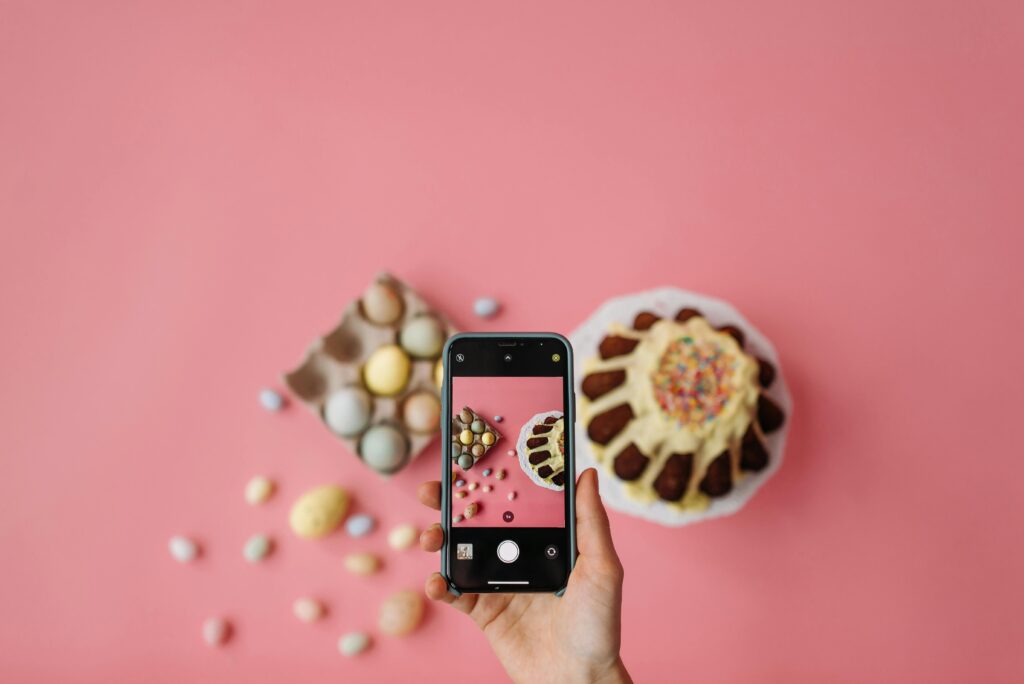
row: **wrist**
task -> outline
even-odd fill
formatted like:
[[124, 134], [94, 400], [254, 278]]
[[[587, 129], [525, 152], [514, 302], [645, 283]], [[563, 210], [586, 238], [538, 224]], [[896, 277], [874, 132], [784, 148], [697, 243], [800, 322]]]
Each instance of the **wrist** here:
[[573, 682], [585, 682], [591, 684], [632, 684], [632, 681], [620, 657], [610, 664], [603, 666], [586, 666], [574, 669], [574, 673], [566, 680]]

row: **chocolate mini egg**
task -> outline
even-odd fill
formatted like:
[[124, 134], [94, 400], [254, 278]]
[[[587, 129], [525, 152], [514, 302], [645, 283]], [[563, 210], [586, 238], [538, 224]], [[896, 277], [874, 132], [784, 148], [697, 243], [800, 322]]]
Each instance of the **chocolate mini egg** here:
[[324, 485], [309, 490], [296, 500], [290, 511], [289, 524], [296, 535], [306, 538], [316, 538], [326, 536], [339, 525], [349, 508], [349, 493], [344, 489], [335, 485]]
[[445, 340], [445, 333], [439, 322], [435, 317], [428, 315], [423, 315], [415, 318], [405, 324], [400, 332], [399, 339], [400, 344], [408, 353], [417, 358], [433, 358], [439, 355]]
[[403, 636], [413, 631], [421, 622], [424, 612], [424, 601], [419, 591], [404, 590], [394, 593], [381, 604], [378, 626], [383, 633], [393, 636]]
[[369, 635], [363, 632], [350, 632], [339, 638], [338, 645], [339, 652], [346, 657], [353, 657], [365, 651], [371, 645], [371, 639]]
[[370, 397], [361, 387], [344, 387], [337, 390], [328, 397], [323, 408], [323, 417], [325, 422], [332, 431], [341, 436], [353, 436], [365, 429], [369, 422], [372, 410], [372, 401]]
[[472, 431], [468, 429], [462, 430], [459, 436], [459, 441], [464, 445], [469, 445], [473, 443], [474, 437]]
[[318, 620], [323, 617], [326, 611], [325, 606], [319, 601], [310, 597], [303, 597], [296, 600], [293, 604], [293, 612], [294, 616], [303, 622], [311, 623]]
[[391, 324], [397, 321], [402, 313], [403, 307], [402, 300], [398, 293], [390, 286], [382, 283], [373, 283], [367, 289], [362, 298], [362, 310], [366, 318], [371, 322], [383, 325]]
[[411, 362], [408, 355], [397, 345], [390, 344], [382, 346], [375, 350], [367, 360], [363, 370], [363, 377], [367, 387], [374, 395], [389, 396], [397, 394], [403, 390], [408, 381], [411, 368]]
[[430, 391], [420, 391], [409, 396], [404, 402], [402, 407], [403, 419], [406, 426], [414, 432], [427, 433], [439, 430], [440, 413], [441, 409], [439, 399]]
[[475, 420], [470, 424], [470, 429], [473, 433], [478, 434], [483, 433], [485, 429], [484, 424], [482, 420]]
[[394, 550], [403, 550], [409, 548], [414, 542], [418, 536], [418, 531], [416, 527], [410, 524], [401, 524], [391, 529], [388, 535], [388, 543]]
[[230, 637], [232, 629], [231, 625], [227, 620], [217, 617], [211, 617], [204, 621], [202, 628], [202, 635], [204, 640], [209, 646], [213, 647], [221, 645], [227, 641]]
[[389, 424], [379, 424], [372, 427], [365, 432], [360, 442], [359, 451], [360, 455], [366, 464], [381, 473], [390, 473], [400, 468], [405, 463], [408, 453], [408, 443], [404, 435], [395, 427]]
[[344, 564], [347, 570], [355, 575], [368, 576], [374, 574], [380, 569], [381, 565], [380, 558], [373, 554], [368, 552], [358, 552], [347, 555], [344, 560]]
[[462, 454], [458, 460], [458, 464], [461, 469], [467, 470], [471, 468], [474, 463], [472, 455], [468, 454]]
[[481, 440], [483, 444], [488, 446], [493, 445], [495, 441], [495, 437], [493, 433], [489, 432], [484, 432], [481, 436]]

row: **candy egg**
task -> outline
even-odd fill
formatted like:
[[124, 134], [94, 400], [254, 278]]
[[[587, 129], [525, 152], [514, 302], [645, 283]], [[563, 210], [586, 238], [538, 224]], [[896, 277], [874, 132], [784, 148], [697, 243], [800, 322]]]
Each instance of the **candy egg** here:
[[353, 436], [364, 430], [369, 422], [372, 411], [372, 401], [370, 397], [361, 387], [343, 387], [332, 393], [325, 403], [323, 409], [323, 417], [325, 422], [332, 431], [341, 436]]
[[199, 552], [198, 545], [192, 540], [183, 536], [174, 536], [169, 540], [168, 545], [169, 551], [172, 557], [179, 562], [184, 563], [190, 562], [198, 556]]
[[402, 347], [414, 357], [421, 358], [434, 358], [440, 353], [446, 337], [442, 327], [437, 319], [428, 315], [422, 315], [415, 318], [404, 325], [399, 335], [399, 341]]
[[399, 469], [406, 461], [408, 453], [408, 443], [404, 435], [395, 427], [389, 424], [380, 424], [372, 427], [364, 433], [359, 446], [359, 453], [365, 463], [375, 470], [382, 473], [390, 473]]
[[513, 491], [512, 491], [508, 493], [507, 498], [510, 501], [514, 500], [517, 496], [517, 492]]
[[421, 433], [430, 433], [439, 429], [440, 413], [441, 408], [439, 399], [432, 392], [422, 391], [413, 394], [406, 399], [402, 405], [403, 421], [410, 430]]
[[491, 492], [493, 488], [491, 485], [484, 485], [481, 489], [485, 492]]
[[464, 470], [468, 470], [473, 466], [474, 462], [472, 455], [468, 454], [462, 454], [458, 460], [458, 466]]
[[492, 470], [491, 468], [485, 468], [482, 473], [482, 475], [486, 477], [491, 475], [493, 471]]
[[303, 597], [296, 600], [293, 604], [293, 613], [299, 620], [309, 623], [320, 619], [324, 615], [325, 611], [324, 606], [318, 601], [312, 598], [307, 597]]
[[460, 443], [459, 444], [458, 440], [452, 442], [450, 452], [451, 458], [458, 459], [462, 452]]
[[266, 501], [272, 495], [274, 488], [274, 483], [269, 478], [262, 476], [255, 476], [249, 480], [245, 488], [244, 496], [246, 501], [251, 505], [258, 505]]
[[503, 416], [499, 415], [495, 415], [493, 418], [496, 423], [500, 423], [504, 420]]
[[455, 524], [461, 523], [464, 519], [464, 517], [460, 514], [453, 516], [452, 521]]
[[496, 479], [500, 480], [504, 480], [505, 479], [507, 475], [507, 471], [505, 469], [501, 469], [495, 474]]
[[495, 440], [495, 435], [491, 432], [484, 432], [481, 436], [481, 442], [485, 445], [489, 446], [494, 444]]
[[472, 432], [468, 429], [460, 432], [459, 440], [463, 445], [467, 445], [472, 444], [474, 437]]
[[211, 617], [204, 621], [202, 628], [202, 636], [207, 645], [212, 647], [220, 645], [226, 642], [230, 636], [231, 630], [231, 624], [222, 618], [216, 617]]
[[468, 495], [466, 491], [458, 491], [454, 493], [454, 497], [459, 499], [464, 498]]
[[472, 412], [467, 408], [463, 408], [459, 416], [461, 422], [466, 424], [471, 423], [474, 419]]
[[373, 530], [375, 526], [375, 520], [372, 516], [365, 514], [353, 515], [347, 520], [345, 525], [347, 533], [353, 537], [360, 537], [364, 536]]
[[347, 570], [357, 575], [367, 576], [376, 573], [380, 567], [381, 563], [380, 559], [374, 554], [366, 552], [360, 552], [347, 555], [344, 560], [344, 564]]
[[420, 593], [416, 591], [405, 590], [394, 593], [381, 604], [378, 626], [383, 633], [393, 636], [403, 636], [413, 631], [421, 622], [424, 611], [424, 601]]
[[259, 398], [260, 403], [266, 411], [276, 412], [281, 410], [284, 405], [284, 400], [283, 396], [273, 389], [265, 388], [260, 391]]
[[338, 645], [339, 652], [346, 657], [353, 657], [365, 651], [371, 643], [370, 636], [363, 632], [352, 632], [346, 634], [339, 638]]
[[479, 486], [478, 482], [473, 482], [468, 485], [468, 490], [471, 491], [475, 491]]
[[261, 561], [269, 554], [272, 549], [272, 541], [267, 535], [261, 534], [255, 534], [248, 539], [243, 549], [243, 554], [246, 560], [251, 563], [256, 563]]
[[479, 458], [484, 454], [485, 450], [484, 445], [480, 444], [473, 444], [471, 448], [471, 452], [474, 457]]
[[289, 523], [294, 533], [302, 538], [316, 538], [324, 536], [334, 530], [341, 522], [348, 510], [350, 501], [348, 492], [337, 485], [324, 485], [309, 490], [296, 500], [290, 511]]
[[473, 502], [467, 506], [463, 514], [466, 520], [474, 517], [479, 511], [480, 506], [478, 502]]
[[484, 432], [485, 427], [483, 421], [479, 420], [474, 420], [471, 424], [470, 429], [473, 433], [478, 434]]
[[408, 524], [403, 524], [395, 527], [389, 532], [388, 539], [388, 543], [393, 549], [400, 550], [406, 549], [411, 546], [418, 536], [418, 532], [415, 526]]
[[401, 297], [391, 286], [381, 283], [373, 283], [365, 291], [361, 300], [363, 313], [367, 319], [374, 323], [385, 325], [393, 323], [398, 320], [402, 313], [403, 305]]
[[461, 487], [465, 485], [465, 480], [461, 479], [457, 479], [456, 481], [455, 479], [454, 485], [457, 487]]
[[500, 308], [500, 304], [496, 299], [488, 297], [480, 297], [475, 300], [473, 306], [474, 314], [481, 318], [490, 318], [496, 315]]
[[411, 362], [408, 355], [397, 345], [390, 344], [381, 346], [373, 352], [367, 360], [363, 370], [363, 377], [367, 387], [374, 395], [389, 396], [397, 394], [402, 391], [407, 384], [411, 368]]

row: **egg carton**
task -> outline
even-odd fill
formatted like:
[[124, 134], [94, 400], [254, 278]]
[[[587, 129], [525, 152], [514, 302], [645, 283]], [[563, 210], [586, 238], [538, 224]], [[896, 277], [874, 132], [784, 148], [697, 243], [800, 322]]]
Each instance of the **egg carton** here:
[[[283, 376], [284, 383], [296, 397], [320, 418], [325, 427], [371, 468], [383, 474], [391, 474], [402, 469], [434, 440], [440, 429], [440, 359], [444, 341], [457, 331], [443, 314], [432, 308], [411, 288], [387, 273], [378, 274], [362, 297], [348, 304], [337, 327], [312, 343], [300, 365]], [[407, 380], [399, 391], [389, 394], [374, 393], [366, 381], [365, 371], [367, 362], [382, 347], [398, 347], [410, 361]], [[435, 354], [416, 356], [403, 343], [402, 330], [420, 317], [430, 317], [438, 323], [441, 333]], [[325, 404], [338, 392], [354, 399], [349, 402], [355, 414], [341, 435], [333, 429], [325, 416]], [[393, 306], [392, 294], [400, 301], [401, 309], [396, 319], [386, 323], [373, 322], [367, 313], [367, 307], [373, 313], [381, 303]], [[391, 348], [386, 354], [395, 362], [375, 360], [374, 370], [398, 372], [404, 364]], [[428, 421], [423, 416], [429, 414], [436, 401], [437, 418]], [[413, 397], [418, 409], [416, 416], [411, 415], [409, 401]], [[364, 457], [364, 439], [368, 436], [366, 453], [369, 458]], [[364, 422], [360, 418], [364, 409], [368, 417]], [[433, 397], [433, 403], [420, 393]], [[424, 413], [424, 405], [432, 408]]]

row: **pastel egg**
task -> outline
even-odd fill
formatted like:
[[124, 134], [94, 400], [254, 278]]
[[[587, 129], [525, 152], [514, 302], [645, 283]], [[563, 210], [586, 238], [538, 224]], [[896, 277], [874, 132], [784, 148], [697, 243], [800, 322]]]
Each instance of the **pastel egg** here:
[[459, 440], [463, 445], [467, 445], [472, 444], [474, 438], [473, 434], [469, 429], [461, 431], [459, 438]]
[[332, 393], [325, 403], [323, 409], [323, 417], [325, 422], [332, 431], [341, 436], [353, 436], [365, 429], [369, 422], [372, 411], [372, 401], [370, 397], [361, 387], [343, 387]]
[[474, 461], [472, 455], [468, 454], [463, 454], [458, 458], [458, 463], [459, 467], [465, 470], [472, 468]]
[[303, 597], [296, 600], [293, 604], [293, 612], [296, 617], [303, 622], [309, 623], [320, 619], [325, 613], [324, 605], [315, 599], [308, 597]]
[[381, 604], [378, 625], [381, 632], [393, 636], [403, 636], [413, 631], [420, 623], [424, 613], [424, 600], [419, 591], [403, 590], [391, 595]]
[[461, 514], [456, 515], [452, 517], [452, 522], [456, 524], [463, 522], [464, 518]]
[[439, 429], [440, 413], [441, 409], [438, 397], [431, 392], [421, 391], [413, 394], [405, 400], [402, 407], [404, 424], [412, 431], [423, 433], [430, 433]]
[[408, 453], [408, 443], [404, 435], [395, 427], [389, 424], [380, 424], [372, 427], [365, 432], [360, 442], [359, 453], [365, 463], [376, 471], [383, 473], [391, 473], [402, 467], [406, 461]]
[[458, 459], [462, 452], [461, 444], [457, 441], [453, 441], [451, 445], [450, 454], [452, 459]]
[[353, 537], [362, 537], [369, 533], [374, 529], [376, 522], [374, 518], [367, 514], [360, 514], [349, 517], [345, 524], [346, 532]]
[[482, 420], [474, 420], [471, 424], [470, 429], [473, 433], [478, 434], [483, 433], [485, 428], [484, 424]]
[[485, 468], [482, 473], [484, 477], [490, 476], [493, 472], [491, 468]]
[[391, 548], [398, 550], [403, 550], [409, 548], [417, 538], [418, 534], [416, 527], [410, 524], [402, 524], [395, 527], [389, 532], [388, 539], [388, 543]]
[[398, 320], [402, 313], [403, 305], [401, 297], [391, 286], [381, 283], [372, 283], [364, 293], [361, 301], [363, 314], [371, 322], [383, 325], [391, 324]]
[[259, 398], [260, 403], [265, 410], [275, 412], [280, 411], [283, 407], [285, 402], [283, 396], [275, 390], [269, 388], [265, 388], [260, 391]]
[[255, 534], [249, 538], [243, 548], [243, 554], [246, 560], [251, 563], [256, 563], [262, 561], [272, 551], [272, 541], [267, 535], [261, 534]]
[[467, 408], [463, 408], [459, 415], [460, 421], [463, 423], [467, 424], [471, 423], [474, 419], [472, 412]]
[[381, 565], [381, 561], [376, 555], [366, 552], [360, 552], [347, 555], [344, 560], [344, 564], [347, 570], [354, 574], [364, 576], [372, 575], [378, 571]]
[[363, 632], [350, 632], [339, 638], [338, 647], [340, 653], [347, 657], [353, 657], [362, 653], [370, 646], [371, 640], [369, 635]]
[[230, 623], [222, 618], [216, 617], [212, 617], [205, 620], [202, 626], [202, 636], [207, 645], [212, 647], [221, 645], [229, 639], [231, 631], [231, 627]]
[[481, 457], [484, 454], [485, 448], [483, 444], [473, 444], [471, 448], [471, 453], [477, 458]]
[[174, 536], [169, 540], [168, 545], [169, 551], [172, 557], [179, 562], [184, 563], [190, 562], [198, 556], [199, 552], [199, 547], [193, 540], [183, 536]]
[[465, 519], [469, 519], [474, 517], [479, 511], [480, 507], [478, 502], [473, 502], [467, 506], [463, 514]]
[[244, 496], [246, 501], [251, 505], [259, 505], [269, 499], [274, 490], [274, 482], [265, 476], [255, 476], [250, 479], [245, 488]]
[[399, 335], [399, 341], [402, 347], [413, 356], [419, 358], [433, 358], [439, 355], [446, 338], [443, 328], [437, 319], [428, 315], [422, 315], [415, 318], [404, 325]]
[[500, 309], [500, 304], [496, 299], [489, 297], [480, 297], [475, 300], [473, 306], [474, 314], [481, 318], [490, 318], [496, 315]]
[[484, 432], [481, 436], [481, 442], [485, 445], [493, 445], [495, 441], [495, 435], [491, 432]]
[[411, 368], [411, 362], [408, 355], [397, 345], [390, 344], [382, 346], [375, 350], [367, 360], [363, 370], [363, 377], [367, 387], [372, 393], [382, 396], [391, 396], [399, 393], [407, 384]]
[[289, 524], [295, 534], [304, 538], [317, 538], [325, 536], [337, 528], [349, 509], [350, 499], [347, 490], [335, 485], [324, 485], [309, 490], [296, 500], [290, 511]]

